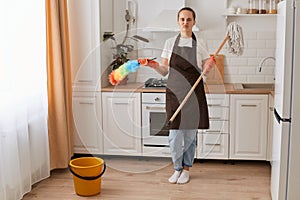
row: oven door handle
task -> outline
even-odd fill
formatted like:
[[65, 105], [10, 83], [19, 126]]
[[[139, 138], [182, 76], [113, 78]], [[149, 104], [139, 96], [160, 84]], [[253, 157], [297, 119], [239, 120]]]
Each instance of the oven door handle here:
[[166, 108], [165, 107], [151, 106], [146, 106], [146, 110], [165, 110]]

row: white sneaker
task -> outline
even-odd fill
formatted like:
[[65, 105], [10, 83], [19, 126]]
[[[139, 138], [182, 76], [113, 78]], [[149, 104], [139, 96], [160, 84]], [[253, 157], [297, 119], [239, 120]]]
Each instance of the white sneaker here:
[[175, 184], [177, 181], [181, 173], [181, 171], [176, 171], [175, 169], [175, 172], [173, 174], [168, 180], [170, 183]]
[[185, 170], [183, 170], [181, 174], [180, 175], [180, 176], [177, 181], [177, 184], [185, 184], [189, 182], [189, 171]]

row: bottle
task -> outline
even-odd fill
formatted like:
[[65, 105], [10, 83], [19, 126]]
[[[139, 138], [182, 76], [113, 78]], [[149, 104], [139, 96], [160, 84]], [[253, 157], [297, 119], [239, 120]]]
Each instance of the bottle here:
[[249, 0], [248, 3], [248, 12], [246, 13], [251, 14], [257, 14], [257, 10], [258, 11], [256, 7], [256, 0]]
[[269, 7], [268, 14], [277, 14], [277, 0], [269, 0]]
[[258, 14], [266, 14], [267, 10], [266, 9], [266, 0], [259, 0], [259, 3]]

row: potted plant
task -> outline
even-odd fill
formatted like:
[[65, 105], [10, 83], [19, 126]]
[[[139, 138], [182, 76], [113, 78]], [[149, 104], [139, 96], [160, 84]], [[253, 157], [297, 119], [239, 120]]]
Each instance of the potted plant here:
[[[132, 51], [133, 47], [130, 45], [124, 45], [120, 44], [116, 46], [116, 52], [113, 56], [114, 59], [109, 66], [109, 68], [110, 66], [112, 71], [118, 69], [118, 68], [129, 60], [127, 56], [128, 56], [128, 52]], [[119, 81], [119, 85], [123, 85], [127, 84], [128, 77], [125, 77], [120, 83]]]

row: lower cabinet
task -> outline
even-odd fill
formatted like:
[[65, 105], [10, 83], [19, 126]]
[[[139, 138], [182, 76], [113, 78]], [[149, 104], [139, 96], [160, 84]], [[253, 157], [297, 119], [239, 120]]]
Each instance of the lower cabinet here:
[[141, 144], [141, 100], [140, 93], [114, 92], [102, 92], [102, 97], [103, 125], [104, 152], [104, 154], [117, 155], [129, 155], [138, 156], [142, 155]]
[[229, 119], [229, 94], [206, 94], [209, 113], [210, 126], [208, 130], [199, 130], [197, 140], [197, 158], [202, 159], [228, 159], [228, 149]]
[[229, 159], [235, 159], [258, 160], [267, 160], [267, 146], [268, 124], [268, 95], [252, 95], [231, 95], [230, 100], [230, 146]]
[[[207, 98], [210, 120], [210, 128], [206, 130], [199, 130], [197, 137], [197, 147], [195, 157], [200, 159], [263, 160], [269, 160], [271, 146], [268, 144], [272, 137], [271, 133], [269, 117], [272, 114], [269, 105], [272, 101], [269, 102], [269, 96], [264, 94], [207, 94]], [[146, 147], [142, 150], [141, 110], [141, 93], [113, 92], [102, 92], [102, 117], [103, 127], [100, 138], [97, 122], [95, 115], [94, 105], [97, 100], [97, 96], [93, 99], [75, 97], [75, 109], [84, 110], [81, 114], [85, 121], [89, 121], [88, 126], [83, 124], [77, 125], [80, 131], [82, 136], [81, 140], [85, 142], [88, 149], [92, 151], [104, 152], [102, 154], [115, 155], [146, 156], [153, 156], [153, 151], [156, 151], [155, 155], [161, 157], [170, 157], [169, 148]], [[93, 134], [89, 137], [83, 133], [88, 131]], [[79, 144], [76, 148], [81, 149]], [[103, 139], [103, 146], [102, 143], [101, 136]]]
[[228, 134], [214, 133], [203, 133], [203, 132], [198, 134], [197, 147], [197, 158], [202, 159], [222, 159], [227, 160], [228, 158]]
[[102, 116], [100, 111], [101, 109], [100, 93], [88, 92], [73, 92], [73, 108], [74, 130], [74, 153], [93, 154], [103, 154], [103, 143], [101, 129], [101, 124], [100, 124]]

